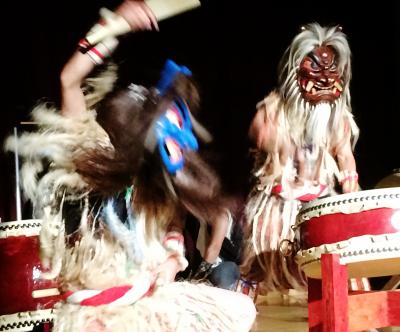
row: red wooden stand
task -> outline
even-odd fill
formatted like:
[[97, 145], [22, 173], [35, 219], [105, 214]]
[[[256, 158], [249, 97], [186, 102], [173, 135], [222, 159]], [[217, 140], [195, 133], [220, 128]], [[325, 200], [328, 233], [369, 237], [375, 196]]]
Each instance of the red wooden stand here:
[[323, 254], [321, 258], [322, 272], [322, 280], [312, 279], [308, 279], [308, 294], [309, 332], [347, 332], [360, 331], [375, 328], [400, 325], [400, 291], [360, 291], [352, 293], [348, 293], [348, 284], [347, 267], [340, 264], [339, 255], [335, 254]]

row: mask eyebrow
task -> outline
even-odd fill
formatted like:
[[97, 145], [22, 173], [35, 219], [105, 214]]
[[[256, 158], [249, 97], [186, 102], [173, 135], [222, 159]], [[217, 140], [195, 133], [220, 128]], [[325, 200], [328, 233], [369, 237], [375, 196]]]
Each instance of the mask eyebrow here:
[[320, 66], [321, 64], [319, 59], [314, 52], [310, 52], [307, 56], [311, 58], [311, 60], [312, 60]]

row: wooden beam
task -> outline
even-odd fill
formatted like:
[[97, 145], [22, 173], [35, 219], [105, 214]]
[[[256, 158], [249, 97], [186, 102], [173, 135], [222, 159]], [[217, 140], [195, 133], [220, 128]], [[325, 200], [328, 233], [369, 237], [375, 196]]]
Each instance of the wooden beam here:
[[349, 331], [356, 331], [367, 330], [373, 328], [378, 328], [387, 326], [400, 325], [400, 292], [396, 291], [377, 291], [375, 292], [366, 292], [362, 294], [358, 294], [350, 295], [348, 301], [349, 314], [348, 312], [349, 320]]
[[395, 275], [397, 276], [392, 276], [390, 280], [386, 283], [382, 290], [393, 290], [399, 287], [400, 285], [400, 275]]
[[340, 257], [336, 254], [324, 254], [321, 256], [322, 272], [322, 296], [323, 300], [322, 304], [323, 316], [323, 332], [345, 332], [349, 331], [348, 320], [348, 282], [347, 267], [340, 264]]
[[322, 331], [322, 289], [322, 283], [321, 279], [308, 278], [307, 282], [308, 286], [308, 318], [309, 332], [317, 332]]

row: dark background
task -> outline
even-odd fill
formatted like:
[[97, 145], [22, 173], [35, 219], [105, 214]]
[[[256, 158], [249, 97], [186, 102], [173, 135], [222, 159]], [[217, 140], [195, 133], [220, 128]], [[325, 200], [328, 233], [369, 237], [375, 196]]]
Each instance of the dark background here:
[[[250, 143], [247, 138], [247, 131], [255, 110], [255, 104], [275, 86], [278, 63], [285, 49], [303, 24], [315, 21], [321, 24], [341, 24], [347, 36], [353, 53], [353, 79], [351, 85], [353, 111], [361, 133], [355, 152], [362, 189], [372, 189], [378, 181], [400, 165], [398, 137], [400, 110], [397, 102], [400, 72], [399, 29], [400, 15], [398, 1], [380, 1], [369, 4], [314, 1], [255, 1], [203, 0], [201, 8], [160, 23], [160, 33], [144, 32], [123, 37], [114, 58], [120, 67], [121, 86], [131, 81], [149, 86], [156, 83], [165, 59], [170, 58], [191, 68], [200, 88], [202, 99], [202, 112], [199, 118], [214, 135], [214, 144], [202, 149], [220, 173], [226, 193], [242, 198], [246, 196], [249, 186], [251, 163], [248, 153]], [[60, 101], [58, 76], [62, 67], [74, 50], [77, 42], [90, 28], [98, 18], [98, 9], [103, 6], [113, 9], [120, 1], [91, 0], [71, 1], [42, 1], [34, 3], [22, 3], [14, 2], [3, 10], [3, 83], [5, 87], [1, 114], [0, 137], [1, 143], [17, 124], [20, 131], [28, 128], [18, 125], [20, 121], [29, 119], [29, 112], [38, 100]], [[3, 221], [14, 220], [14, 174], [12, 157], [0, 154], [0, 216]]]

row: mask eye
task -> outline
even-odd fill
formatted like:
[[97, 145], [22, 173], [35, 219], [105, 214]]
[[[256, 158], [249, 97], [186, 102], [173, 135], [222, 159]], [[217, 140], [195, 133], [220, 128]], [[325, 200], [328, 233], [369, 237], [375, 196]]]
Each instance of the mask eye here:
[[319, 67], [317, 63], [313, 61], [311, 61], [311, 68], [314, 70], [319, 70]]
[[181, 113], [178, 109], [175, 103], [173, 103], [170, 108], [168, 108], [165, 115], [169, 121], [173, 124], [175, 124], [178, 128], [182, 129], [183, 127], [183, 119]]
[[198, 145], [197, 140], [193, 133], [188, 109], [186, 103], [179, 99], [170, 104], [169, 106], [157, 121], [156, 133], [160, 155], [165, 166], [170, 174], [174, 174], [184, 166], [184, 151], [189, 150], [197, 151]]

